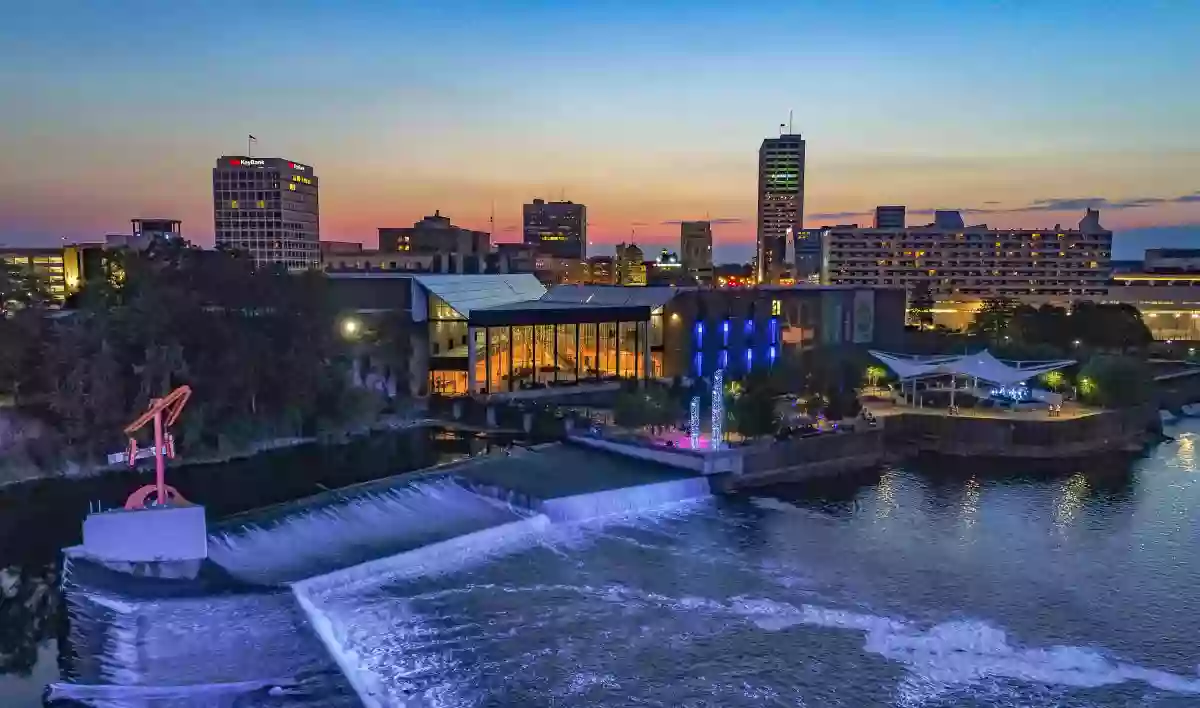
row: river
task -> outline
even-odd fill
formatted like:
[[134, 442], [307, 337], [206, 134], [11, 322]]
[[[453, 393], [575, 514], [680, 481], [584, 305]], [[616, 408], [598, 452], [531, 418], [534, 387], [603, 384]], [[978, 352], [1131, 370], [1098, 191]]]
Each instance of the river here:
[[[480, 706], [1054, 706], [1058, 707], [1200, 706], [1200, 517], [1196, 452], [1200, 421], [1189, 420], [1165, 430], [1177, 440], [1159, 445], [1135, 462], [1047, 477], [1014, 470], [999, 475], [957, 466], [904, 465], [838, 484], [773, 489], [742, 497], [687, 502], [647, 514], [546, 530], [473, 557], [438, 558], [425, 572], [411, 572], [412, 554], [372, 575], [314, 588], [308, 610], [350, 681], [397, 705]], [[55, 562], [43, 553], [60, 539], [59, 490], [42, 498], [41, 518], [26, 508], [19, 541], [6, 543], [5, 602], [0, 649], [0, 705], [40, 706], [42, 685], [57, 678], [56, 641], [67, 635], [55, 593]], [[434, 486], [411, 486], [400, 492], [406, 510], [452, 503], [460, 517], [478, 513]], [[347, 462], [328, 457], [289, 463], [331, 483], [349, 482]], [[404, 451], [379, 449], [352, 462], [378, 470]], [[269, 530], [285, 542], [290, 531], [279, 525]], [[250, 505], [226, 500], [225, 513]], [[231, 499], [242, 493], [229, 482], [223, 487]], [[253, 705], [290, 705], [286, 697]]]

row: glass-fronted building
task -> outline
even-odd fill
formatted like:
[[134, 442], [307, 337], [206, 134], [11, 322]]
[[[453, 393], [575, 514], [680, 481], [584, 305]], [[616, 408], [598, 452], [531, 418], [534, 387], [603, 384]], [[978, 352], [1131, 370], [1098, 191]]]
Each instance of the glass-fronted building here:
[[468, 325], [476, 344], [468, 353], [468, 373], [475, 372], [462, 391], [489, 394], [583, 382], [603, 382], [623, 379], [644, 380], [652, 373], [649, 345], [650, 308], [632, 306], [578, 305], [536, 301], [473, 311]]
[[[408, 359], [402, 377], [411, 396], [510, 395], [529, 390], [582, 384], [670, 377], [708, 377], [721, 369], [728, 378], [739, 378], [758, 368], [769, 368], [789, 350], [822, 344], [857, 344], [894, 347], [903, 331], [905, 298], [903, 288], [812, 287], [728, 289], [559, 285], [547, 291], [534, 276], [380, 273], [330, 273], [339, 306], [364, 322], [384, 312], [402, 315], [407, 322], [403, 342]], [[394, 368], [395, 356], [383, 357]]]

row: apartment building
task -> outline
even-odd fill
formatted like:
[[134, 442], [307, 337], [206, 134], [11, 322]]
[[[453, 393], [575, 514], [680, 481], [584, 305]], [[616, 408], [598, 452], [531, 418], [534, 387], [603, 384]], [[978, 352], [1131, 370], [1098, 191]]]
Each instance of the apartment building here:
[[901, 228], [860, 228], [856, 225], [826, 228], [822, 232], [822, 283], [880, 287], [903, 286], [910, 292], [924, 287], [938, 304], [936, 321], [956, 328], [966, 324], [983, 298], [1008, 297], [1034, 305], [1048, 303], [1067, 305], [1075, 301], [1104, 299], [1111, 274], [1112, 232], [1101, 226], [1098, 212], [1089, 209], [1077, 228], [1003, 229], [963, 225], [959, 215], [942, 212], [934, 224]]

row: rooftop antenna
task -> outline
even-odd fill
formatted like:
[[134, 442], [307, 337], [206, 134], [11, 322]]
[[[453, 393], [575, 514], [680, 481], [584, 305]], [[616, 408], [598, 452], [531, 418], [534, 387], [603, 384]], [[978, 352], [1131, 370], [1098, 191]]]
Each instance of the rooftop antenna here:
[[793, 110], [789, 108], [788, 131], [789, 135], [793, 134]]
[[495, 205], [494, 199], [492, 199], [491, 205], [491, 209], [489, 221], [489, 236], [494, 238], [494, 227]]

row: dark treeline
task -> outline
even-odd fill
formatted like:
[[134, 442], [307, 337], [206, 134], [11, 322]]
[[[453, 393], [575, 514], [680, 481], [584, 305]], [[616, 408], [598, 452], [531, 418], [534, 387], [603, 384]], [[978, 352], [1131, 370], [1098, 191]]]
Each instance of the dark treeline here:
[[105, 277], [86, 282], [61, 310], [50, 310], [28, 274], [5, 270], [0, 281], [0, 297], [5, 311], [0, 320], [0, 392], [25, 425], [38, 428], [22, 447], [33, 465], [56, 467], [67, 461], [91, 464], [124, 445], [121, 429], [154, 398], [186, 383], [196, 392], [174, 432], [189, 452], [230, 450], [266, 438], [310, 435], [378, 414], [378, 399], [352, 386], [347, 362], [325, 291], [326, 281], [320, 273], [288, 274], [280, 270], [257, 269], [243, 253], [166, 243], [142, 252], [127, 250], [110, 253]]

